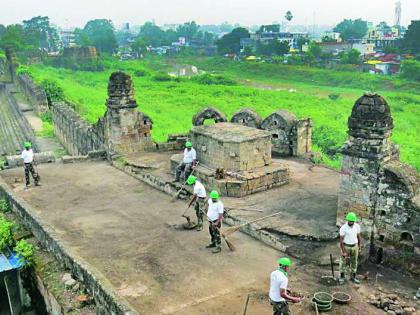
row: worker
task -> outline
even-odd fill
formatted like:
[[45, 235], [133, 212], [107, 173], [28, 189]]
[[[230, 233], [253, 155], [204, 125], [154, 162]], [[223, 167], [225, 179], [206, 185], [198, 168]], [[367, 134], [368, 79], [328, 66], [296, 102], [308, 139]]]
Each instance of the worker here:
[[339, 284], [344, 284], [345, 280], [345, 270], [347, 265], [350, 264], [351, 281], [357, 284], [360, 284], [360, 282], [356, 277], [357, 268], [359, 251], [361, 248], [361, 243], [360, 228], [359, 224], [355, 223], [357, 220], [357, 215], [353, 212], [349, 212], [346, 217], [347, 223], [342, 226], [339, 231], [340, 240], [340, 244], [341, 254], [339, 266], [340, 272]]
[[288, 303], [289, 300], [293, 303], [299, 303], [303, 298], [290, 296], [288, 292], [288, 272], [292, 262], [288, 257], [284, 257], [277, 260], [279, 268], [271, 273], [270, 280], [270, 288], [269, 295], [270, 301], [273, 307], [273, 315], [289, 315], [290, 313]]
[[203, 221], [205, 204], [206, 196], [206, 191], [204, 185], [199, 181], [198, 181], [196, 177], [192, 175], [190, 175], [187, 180], [187, 184], [190, 185], [194, 185], [193, 190], [193, 197], [190, 202], [188, 206], [189, 209], [194, 202], [194, 208], [196, 212], [197, 219], [197, 223], [196, 230], [200, 232], [203, 228]]
[[211, 191], [209, 199], [205, 206], [205, 210], [207, 214], [207, 218], [209, 222], [209, 231], [211, 238], [211, 243], [205, 247], [208, 248], [213, 248], [212, 253], [221, 253], [221, 242], [220, 231], [221, 225], [223, 218], [224, 208], [223, 204], [220, 199], [219, 193], [216, 191]]
[[26, 187], [27, 188], [29, 187], [30, 183], [30, 174], [32, 175], [34, 182], [35, 186], [39, 186], [39, 176], [35, 170], [34, 167], [34, 153], [32, 149], [32, 146], [30, 142], [25, 142], [24, 145], [24, 149], [21, 154], [21, 158], [23, 159], [25, 173]]
[[188, 141], [187, 141], [185, 145], [185, 147], [183, 155], [183, 159], [176, 169], [175, 178], [174, 182], [179, 182], [180, 178], [182, 172], [184, 172], [184, 178], [186, 178], [191, 174], [192, 170], [192, 169], [196, 164], [196, 150], [192, 147], [192, 142]]

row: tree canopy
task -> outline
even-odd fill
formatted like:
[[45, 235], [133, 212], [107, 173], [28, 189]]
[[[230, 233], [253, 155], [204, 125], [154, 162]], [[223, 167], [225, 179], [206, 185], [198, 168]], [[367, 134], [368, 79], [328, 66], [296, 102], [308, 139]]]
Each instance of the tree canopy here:
[[355, 39], [359, 39], [365, 36], [367, 32], [368, 28], [367, 27], [367, 22], [361, 19], [351, 20], [353, 19], [345, 19], [336, 26], [333, 30], [336, 32], [340, 33], [342, 39], [344, 40]]
[[216, 42], [217, 48], [219, 53], [221, 54], [234, 53], [238, 54], [240, 51], [240, 39], [243, 38], [249, 38], [250, 34], [248, 30], [244, 28], [240, 27], [236, 28], [232, 31], [232, 32], [225, 35], [220, 39]]
[[115, 50], [117, 46], [117, 42], [113, 25], [111, 21], [106, 19], [96, 19], [88, 22], [82, 30], [79, 29], [75, 31], [76, 39], [76, 43], [82, 46], [86, 46], [91, 45], [95, 46], [99, 51], [111, 53]]
[[413, 20], [410, 25], [409, 25], [402, 42], [404, 49], [405, 49], [410, 52], [416, 54], [420, 54], [420, 20]]

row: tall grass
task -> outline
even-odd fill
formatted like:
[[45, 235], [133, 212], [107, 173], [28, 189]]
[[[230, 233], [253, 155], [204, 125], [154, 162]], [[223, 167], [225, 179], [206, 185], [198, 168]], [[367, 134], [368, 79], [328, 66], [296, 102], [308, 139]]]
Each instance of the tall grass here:
[[[326, 70], [264, 64], [232, 63], [220, 63], [219, 59], [196, 60], [198, 65], [208, 69], [217, 69], [219, 74], [243, 82], [239, 85], [203, 84], [200, 80], [186, 79], [166, 81], [152, 80], [155, 74], [169, 69], [172, 63], [180, 61], [154, 58], [143, 61], [119, 62], [108, 58], [104, 63], [106, 70], [101, 72], [75, 71], [32, 64], [29, 71], [38, 83], [47, 78], [56, 80], [63, 89], [66, 99], [75, 105], [79, 113], [92, 124], [105, 113], [105, 108], [108, 78], [113, 71], [122, 70], [131, 75], [136, 89], [136, 99], [140, 110], [151, 116], [154, 122], [152, 137], [157, 141], [165, 141], [168, 133], [186, 132], [191, 128], [193, 115], [202, 108], [210, 105], [218, 108], [230, 116], [239, 108], [248, 107], [255, 109], [263, 118], [280, 108], [291, 111], [299, 118], [311, 117], [314, 123], [313, 136], [314, 148], [324, 153], [326, 163], [337, 168], [341, 164], [338, 156], [327, 158], [328, 154], [341, 146], [347, 137], [347, 120], [355, 101], [365, 90], [364, 85], [381, 86], [388, 89], [380, 93], [388, 99], [394, 119], [393, 141], [401, 146], [401, 159], [420, 170], [419, 148], [420, 96], [411, 92], [411, 83], [394, 78], [385, 78], [350, 72], [340, 73]], [[147, 75], [138, 77], [134, 72], [140, 69], [145, 71]], [[336, 100], [330, 99], [329, 94], [339, 94]], [[401, 92], [390, 91], [397, 86], [401, 86]], [[293, 88], [297, 91], [289, 92], [289, 88]]]

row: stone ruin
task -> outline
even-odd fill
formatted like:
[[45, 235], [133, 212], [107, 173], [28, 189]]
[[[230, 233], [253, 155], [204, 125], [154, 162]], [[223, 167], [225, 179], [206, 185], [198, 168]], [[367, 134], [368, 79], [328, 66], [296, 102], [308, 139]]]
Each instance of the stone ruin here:
[[129, 75], [119, 71], [112, 74], [109, 81], [108, 88], [108, 98], [106, 104], [107, 108], [104, 119], [104, 139], [106, 146], [110, 152], [117, 152], [121, 154], [125, 154], [142, 151], [155, 146], [151, 138], [152, 120], [146, 115], [138, 111], [136, 101], [134, 97], [134, 90], [131, 78]]
[[[230, 121], [233, 123], [240, 124], [249, 127], [265, 130], [271, 132], [272, 153], [282, 156], [302, 156], [311, 151], [312, 140], [312, 122], [310, 118], [298, 120], [294, 114], [284, 110], [278, 110], [262, 120], [260, 116], [253, 110], [248, 108], [244, 108], [234, 113]], [[208, 107], [197, 113], [193, 118], [193, 125], [198, 126], [203, 125], [205, 120], [212, 119], [216, 123], [227, 121], [226, 116], [218, 110], [212, 107]]]
[[272, 135], [273, 153], [282, 156], [299, 156], [303, 155], [311, 150], [312, 127], [312, 123], [310, 119], [298, 120], [294, 114], [284, 110], [278, 110], [270, 115], [261, 122], [261, 129], [270, 131]]
[[363, 235], [366, 241], [364, 252], [365, 257], [370, 257], [375, 263], [382, 263], [397, 268], [405, 269], [420, 274], [420, 241], [419, 237], [420, 215], [420, 180], [416, 171], [399, 161], [399, 150], [390, 140], [393, 124], [389, 105], [383, 97], [372, 93], [367, 93], [356, 101], [348, 121], [349, 131], [348, 140], [341, 149], [343, 156], [338, 202], [337, 225], [343, 224], [346, 213], [350, 211], [356, 212], [361, 221]]
[[[211, 125], [194, 126], [190, 132], [190, 138], [197, 152], [197, 158], [200, 164], [196, 169], [196, 174], [209, 188], [218, 190], [223, 196], [240, 197], [289, 183], [289, 169], [281, 163], [272, 161], [271, 156], [271, 134], [265, 131], [237, 124], [223, 122]], [[173, 170], [182, 159], [182, 154], [175, 154], [171, 159]]]

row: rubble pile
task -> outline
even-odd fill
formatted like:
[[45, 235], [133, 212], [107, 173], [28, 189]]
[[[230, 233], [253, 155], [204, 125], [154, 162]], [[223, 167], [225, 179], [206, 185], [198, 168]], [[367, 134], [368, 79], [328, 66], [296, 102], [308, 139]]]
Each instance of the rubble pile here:
[[397, 315], [413, 315], [417, 314], [416, 310], [415, 308], [400, 300], [396, 294], [378, 293], [380, 294], [372, 295], [369, 298], [369, 303], [383, 310], [388, 314]]

